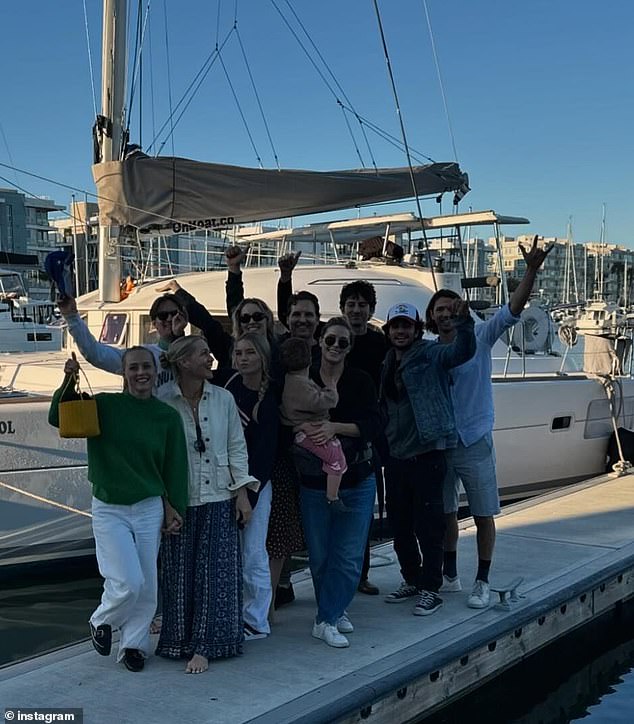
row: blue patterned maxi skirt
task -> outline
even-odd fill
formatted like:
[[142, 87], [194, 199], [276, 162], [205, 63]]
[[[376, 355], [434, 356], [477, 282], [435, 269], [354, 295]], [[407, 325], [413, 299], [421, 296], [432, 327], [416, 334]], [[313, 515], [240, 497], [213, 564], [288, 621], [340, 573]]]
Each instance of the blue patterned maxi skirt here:
[[241, 653], [243, 636], [242, 599], [242, 570], [238, 531], [233, 499], [187, 508], [184, 524], [180, 535], [171, 535], [164, 538], [160, 548], [163, 621], [156, 654], [168, 658], [191, 658], [195, 653], [210, 659], [231, 657]]

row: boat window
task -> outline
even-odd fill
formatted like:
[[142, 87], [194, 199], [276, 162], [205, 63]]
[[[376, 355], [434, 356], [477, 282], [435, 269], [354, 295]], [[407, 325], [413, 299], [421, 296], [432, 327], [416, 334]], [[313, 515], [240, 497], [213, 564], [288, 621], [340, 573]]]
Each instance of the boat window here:
[[140, 344], [154, 344], [158, 342], [158, 335], [154, 327], [149, 315], [140, 315], [140, 323], [141, 335]]
[[[584, 432], [584, 439], [608, 438], [613, 431], [613, 427], [611, 417], [609, 403], [607, 399], [596, 399], [589, 402]], [[624, 397], [619, 412], [618, 422], [619, 426], [625, 427], [631, 429], [634, 424], [634, 397]]]
[[127, 324], [127, 314], [118, 314], [108, 313], [104, 320], [99, 339], [100, 342], [108, 344], [116, 344], [118, 345], [125, 344], [125, 335]]

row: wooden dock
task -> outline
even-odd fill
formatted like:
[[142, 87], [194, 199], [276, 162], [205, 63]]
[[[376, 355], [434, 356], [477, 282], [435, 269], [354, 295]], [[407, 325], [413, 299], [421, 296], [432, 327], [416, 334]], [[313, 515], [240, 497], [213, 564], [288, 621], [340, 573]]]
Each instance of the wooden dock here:
[[[464, 592], [443, 594], [444, 608], [430, 617], [412, 616], [413, 601], [395, 605], [384, 604], [383, 597], [357, 595], [348, 612], [355, 626], [349, 649], [333, 649], [310, 636], [314, 604], [310, 579], [305, 575], [295, 583], [296, 603], [279, 611], [270, 638], [246, 643], [242, 657], [213, 664], [205, 675], [189, 676], [183, 673], [184, 664], [151, 657], [143, 673], [133, 674], [110, 659], [97, 656], [88, 641], [31, 660], [0, 669], [0, 707], [81, 707], [86, 723], [169, 722], [185, 721], [219, 724], [250, 722], [261, 724], [348, 722], [410, 722], [462, 695], [547, 644], [634, 597], [634, 474], [618, 478], [604, 477], [505, 509], [498, 519], [498, 536], [491, 584], [523, 575], [522, 598], [507, 612], [495, 607], [474, 611], [465, 605], [475, 571], [475, 530], [470, 521], [463, 521], [458, 561]], [[386, 594], [401, 583], [397, 564], [373, 568], [371, 577]], [[387, 545], [373, 551], [389, 559], [391, 547]]]

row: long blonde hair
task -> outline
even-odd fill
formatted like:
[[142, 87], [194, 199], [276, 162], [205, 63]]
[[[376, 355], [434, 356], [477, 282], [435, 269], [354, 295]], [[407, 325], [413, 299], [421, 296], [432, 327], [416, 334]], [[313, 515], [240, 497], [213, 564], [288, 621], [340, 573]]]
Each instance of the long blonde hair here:
[[253, 332], [247, 332], [240, 335], [234, 342], [232, 357], [233, 368], [237, 368], [236, 359], [236, 347], [239, 342], [243, 341], [251, 343], [255, 349], [260, 359], [262, 367], [261, 381], [258, 393], [258, 399], [253, 409], [253, 419], [258, 423], [258, 413], [260, 405], [268, 390], [270, 382], [271, 352], [271, 347], [267, 338]]

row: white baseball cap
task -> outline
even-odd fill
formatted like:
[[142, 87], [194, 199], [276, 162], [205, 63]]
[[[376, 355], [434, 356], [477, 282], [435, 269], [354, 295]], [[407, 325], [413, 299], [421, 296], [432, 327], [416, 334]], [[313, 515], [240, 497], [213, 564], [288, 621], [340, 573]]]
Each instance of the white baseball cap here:
[[397, 318], [405, 318], [413, 320], [415, 322], [420, 322], [420, 316], [416, 307], [409, 303], [399, 303], [392, 306], [388, 311], [386, 321], [388, 323]]

